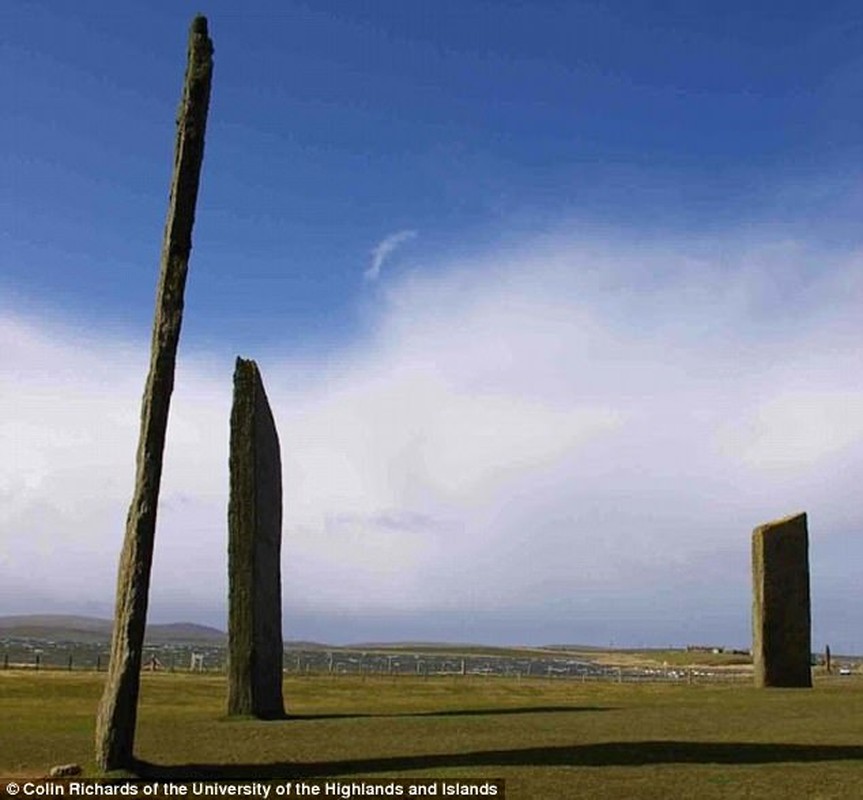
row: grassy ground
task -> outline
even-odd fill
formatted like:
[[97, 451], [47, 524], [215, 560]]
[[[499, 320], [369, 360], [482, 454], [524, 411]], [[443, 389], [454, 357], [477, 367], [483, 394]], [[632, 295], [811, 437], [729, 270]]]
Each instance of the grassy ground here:
[[644, 650], [616, 650], [595, 654], [593, 660], [599, 663], [617, 666], [686, 667], [727, 667], [752, 666], [751, 656], [731, 653], [719, 653], [665, 649], [661, 650], [646, 649]]
[[[141, 773], [154, 779], [186, 776], [246, 779], [368, 777], [506, 778], [508, 798], [846, 798], [863, 797], [863, 682], [855, 678], [821, 680], [814, 690], [758, 690], [741, 686], [638, 685], [487, 678], [300, 677], [286, 680], [285, 695], [293, 718], [285, 721], [228, 720], [223, 716], [224, 677], [188, 674], [144, 674], [136, 746]], [[0, 777], [43, 775], [52, 764], [78, 762], [92, 775], [93, 716], [103, 676], [91, 673], [9, 671], [0, 673]]]

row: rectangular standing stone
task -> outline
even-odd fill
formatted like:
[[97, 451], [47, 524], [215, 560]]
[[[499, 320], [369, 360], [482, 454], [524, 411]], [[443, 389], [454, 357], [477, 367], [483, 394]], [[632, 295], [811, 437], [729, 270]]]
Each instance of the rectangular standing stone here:
[[756, 527], [752, 535], [753, 609], [753, 657], [756, 687], [811, 687], [811, 624], [807, 516], [801, 513]]
[[256, 362], [237, 358], [234, 376], [234, 391], [230, 425], [229, 574], [229, 598], [228, 715], [251, 715], [264, 719], [284, 717], [282, 686], [283, 655], [280, 564], [282, 513], [282, 493], [280, 447], [274, 420]]

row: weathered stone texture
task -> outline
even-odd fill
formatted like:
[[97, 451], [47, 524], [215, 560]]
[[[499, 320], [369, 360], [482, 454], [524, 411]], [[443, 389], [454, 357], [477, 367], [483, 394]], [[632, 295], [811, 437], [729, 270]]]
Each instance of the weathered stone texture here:
[[237, 358], [234, 376], [234, 391], [230, 430], [229, 570], [229, 652], [228, 713], [270, 719], [285, 716], [282, 689], [283, 647], [281, 620], [281, 578], [280, 565], [282, 510], [281, 462], [278, 435], [257, 365], [254, 361]]
[[211, 84], [213, 47], [204, 16], [194, 18], [189, 35], [187, 68], [177, 126], [174, 168], [162, 251], [151, 347], [151, 358], [142, 404], [134, 493], [127, 516], [125, 535], [119, 563], [112, 644], [107, 677], [96, 720], [95, 761], [103, 771], [132, 767], [141, 666], [162, 463], [171, 395], [173, 390], [175, 362], [181, 326], [184, 295], [203, 152]]
[[811, 624], [807, 516], [803, 513], [765, 524], [756, 528], [752, 535], [753, 606], [753, 657], [756, 687], [811, 687]]

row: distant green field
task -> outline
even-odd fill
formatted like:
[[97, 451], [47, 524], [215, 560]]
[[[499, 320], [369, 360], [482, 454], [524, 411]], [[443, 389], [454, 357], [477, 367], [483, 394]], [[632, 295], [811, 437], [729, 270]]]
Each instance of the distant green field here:
[[[747, 686], [587, 683], [560, 680], [457, 677], [426, 679], [411, 677], [298, 677], [285, 680], [285, 695], [294, 718], [276, 723], [223, 717], [224, 676], [158, 673], [144, 674], [136, 749], [144, 776], [253, 779], [394, 777], [505, 778], [508, 798], [836, 798], [863, 797], [863, 682], [856, 678], [820, 680], [814, 690], [756, 690]], [[93, 673], [8, 671], [0, 671], [0, 776], [33, 777], [60, 763], [79, 762], [92, 776], [93, 718], [103, 676]]]
[[[454, 657], [475, 656], [484, 656], [518, 658], [534, 655], [543, 655], [556, 654], [554, 650], [538, 647], [510, 647], [456, 644], [415, 643], [396, 643], [390, 644], [370, 645], [364, 649], [368, 652], [378, 652], [386, 654], [413, 654], [450, 655]], [[354, 645], [344, 648], [354, 651], [358, 650], [361, 646]]]
[[663, 665], [672, 667], [679, 666], [729, 666], [752, 665], [751, 655], [743, 654], [738, 654], [727, 652], [714, 653], [709, 651], [689, 651], [677, 649], [647, 649], [629, 650], [620, 649], [605, 651], [594, 655], [594, 659], [604, 662], [616, 664], [642, 664]]

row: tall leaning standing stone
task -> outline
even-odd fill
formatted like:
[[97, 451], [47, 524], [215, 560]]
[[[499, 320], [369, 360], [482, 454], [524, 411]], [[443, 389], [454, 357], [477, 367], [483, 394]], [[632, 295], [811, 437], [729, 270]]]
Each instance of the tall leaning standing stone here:
[[233, 403], [230, 424], [230, 493], [228, 514], [229, 530], [229, 594], [228, 715], [252, 715], [265, 720], [284, 717], [282, 686], [283, 655], [280, 564], [282, 515], [282, 493], [280, 447], [275, 424], [258, 368], [254, 361], [238, 358], [235, 366]]
[[197, 16], [191, 24], [187, 65], [182, 99], [178, 115], [175, 158], [157, 293], [149, 371], [143, 396], [134, 492], [127, 518], [125, 536], [119, 564], [115, 614], [110, 662], [96, 721], [96, 762], [103, 771], [132, 767], [142, 653], [164, 445], [182, 315], [184, 293], [198, 189], [211, 84], [213, 48], [205, 16]]
[[756, 687], [811, 687], [811, 624], [807, 516], [803, 513], [758, 526], [752, 533], [753, 608], [753, 657]]

